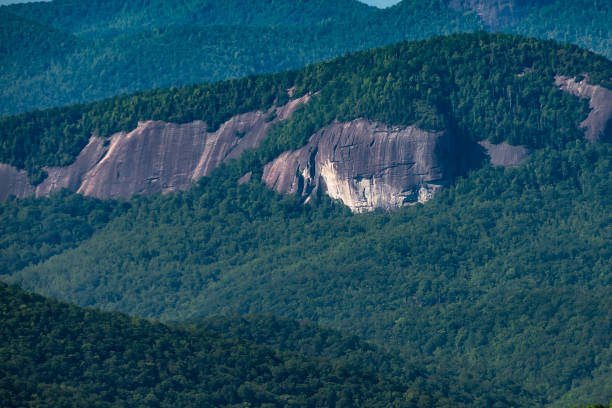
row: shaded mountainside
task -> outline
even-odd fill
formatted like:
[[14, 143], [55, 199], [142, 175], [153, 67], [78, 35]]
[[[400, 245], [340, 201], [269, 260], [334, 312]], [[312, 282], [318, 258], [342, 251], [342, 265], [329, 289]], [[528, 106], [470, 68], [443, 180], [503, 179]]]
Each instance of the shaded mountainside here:
[[356, 336], [318, 326], [306, 321], [299, 321], [272, 316], [256, 315], [244, 316], [216, 316], [192, 322], [191, 325], [211, 331], [224, 338], [237, 338], [272, 347], [313, 357], [345, 361], [360, 367], [389, 374], [394, 378], [401, 378], [408, 386], [407, 394], [413, 393], [421, 399], [418, 406], [429, 406], [433, 401], [426, 398], [433, 398], [439, 402], [443, 401], [452, 406], [470, 406], [481, 403], [483, 396], [498, 407], [515, 404], [526, 404], [526, 392], [515, 384], [505, 384], [515, 392], [511, 399], [501, 391], [496, 389], [489, 383], [480, 383], [451, 371], [429, 372], [422, 367], [420, 362], [410, 361], [410, 357], [402, 356], [397, 349], [389, 348], [385, 349], [363, 341]]
[[[350, 0], [338, 2], [276, 0], [272, 2], [259, 1], [247, 3], [236, 1], [191, 0], [177, 4], [162, 0], [146, 2], [95, 1], [85, 4], [67, 0], [20, 4], [0, 8], [0, 26], [10, 27], [6, 36], [25, 40], [27, 47], [11, 47], [10, 42], [2, 43], [11, 50], [0, 69], [0, 114], [7, 114], [48, 107], [95, 100], [119, 94], [155, 88], [218, 80], [295, 68], [353, 51], [362, 50], [400, 41], [424, 39], [433, 35], [475, 31], [486, 28], [574, 43], [609, 57], [612, 53], [612, 39], [608, 24], [612, 17], [612, 3], [598, 0], [561, 0], [549, 1], [503, 0], [487, 1], [405, 0], [395, 6], [381, 10]], [[41, 24], [51, 31], [59, 31], [72, 38], [73, 45], [45, 47], [46, 41], [38, 47], [36, 32]], [[16, 15], [26, 18], [22, 26], [9, 23], [16, 19]]]
[[345, 361], [306, 357], [302, 354], [286, 352], [231, 336], [222, 336], [210, 330], [190, 328], [175, 328], [122, 315], [82, 309], [27, 293], [0, 283], [0, 356], [0, 397], [4, 407], [44, 406], [49, 407], [112, 407], [121, 406], [142, 407], [201, 406], [230, 407], [242, 406], [265, 407], [384, 407], [449, 406], [447, 402], [422, 395], [414, 388], [408, 392], [402, 381], [385, 378], [373, 366], [366, 369]]
[[[341, 200], [354, 211], [370, 211], [376, 208], [394, 209], [409, 203], [423, 202], [471, 168], [479, 167], [484, 156], [489, 155], [493, 164], [516, 165], [528, 155], [529, 149], [550, 146], [558, 148], [575, 139], [603, 140], [609, 136], [612, 113], [611, 62], [577, 48], [513, 36], [478, 33], [438, 37], [423, 42], [403, 43], [372, 51], [358, 53], [295, 71], [218, 83], [154, 91], [106, 100], [101, 102], [18, 115], [0, 119], [0, 155], [2, 162], [18, 167], [0, 166], [5, 181], [0, 196], [46, 195], [63, 187], [99, 198], [128, 198], [132, 195], [183, 190], [221, 164], [256, 146], [234, 166], [282, 193], [297, 193], [305, 199], [322, 192]], [[26, 182], [25, 166], [34, 185]]]

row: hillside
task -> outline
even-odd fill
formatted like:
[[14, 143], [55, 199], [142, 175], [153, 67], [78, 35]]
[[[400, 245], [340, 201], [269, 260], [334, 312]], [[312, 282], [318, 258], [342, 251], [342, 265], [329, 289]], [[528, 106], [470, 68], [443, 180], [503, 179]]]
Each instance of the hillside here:
[[[544, 152], [529, 165], [507, 173], [487, 167], [422, 207], [411, 207], [389, 215], [354, 216], [324, 201], [304, 207], [296, 199], [278, 197], [257, 184], [220, 187], [220, 179], [186, 193], [131, 201], [127, 213], [110, 220], [107, 225], [73, 250], [66, 251], [41, 264], [16, 271], [10, 279], [32, 289], [82, 304], [127, 311], [139, 315], [178, 319], [210, 314], [263, 312], [290, 317], [308, 319], [402, 348], [405, 352], [429, 362], [431, 371], [443, 370], [447, 365], [479, 381], [512, 381], [525, 387], [539, 403], [552, 402], [595, 373], [605, 374], [609, 359], [610, 305], [606, 294], [609, 283], [609, 215], [610, 153], [607, 145], [589, 147], [581, 144], [563, 153]], [[14, 223], [26, 234], [28, 207], [19, 202], [7, 202], [2, 210], [18, 205], [18, 216], [4, 218], [4, 225]], [[35, 240], [16, 246], [26, 253], [36, 252], [42, 238], [34, 234]], [[611, 397], [604, 387], [596, 396], [599, 401]]]
[[[611, 92], [612, 62], [574, 46], [507, 35], [479, 33], [440, 37], [357, 53], [295, 71], [217, 83], [146, 92], [93, 103], [5, 117], [0, 122], [2, 161], [28, 170], [45, 187], [43, 167], [76, 164], [85, 145], [98, 146], [106, 159], [94, 164], [121, 163], [120, 173], [141, 160], [115, 154], [125, 142], [157, 137], [164, 143], [179, 139], [181, 126], [209, 136], [225, 134], [234, 146], [259, 139], [258, 147], [233, 160], [228, 153], [206, 176], [169, 195], [158, 189], [120, 201], [104, 201], [63, 191], [45, 198], [9, 199], [0, 204], [2, 279], [65, 301], [169, 321], [197, 321], [211, 315], [261, 313], [309, 321], [362, 337], [398, 354], [397, 360], [376, 357], [391, 374], [406, 362], [449, 386], [416, 389], [475, 407], [506, 406], [575, 406], [606, 401], [612, 397], [610, 327], [610, 220], [611, 155], [609, 141], [609, 117], [595, 101]], [[321, 142], [357, 129], [364, 129], [373, 150], [386, 151], [382, 141], [395, 138], [429, 153], [451, 153], [429, 167], [454, 169], [450, 181], [423, 205], [400, 206], [397, 211], [356, 214], [328, 196], [329, 188], [306, 189], [323, 167], [287, 167], [286, 178], [295, 177], [301, 194], [280, 195], [264, 184], [268, 166], [283, 157], [325, 157]], [[269, 346], [312, 354], [312, 348], [277, 338], [248, 324], [211, 322], [202, 325]], [[508, 168], [489, 165], [484, 154], [497, 146], [527, 145], [529, 154]], [[323, 345], [320, 357], [347, 359], [372, 368], [360, 344], [352, 356], [339, 356]], [[375, 174], [357, 174], [350, 177], [357, 187], [367, 179], [379, 182]], [[344, 165], [359, 157], [355, 145], [347, 144]], [[183, 162], [180, 155], [154, 168], [162, 175], [167, 163]], [[452, 142], [454, 149], [437, 149], [437, 140]], [[231, 127], [250, 124], [253, 117], [260, 128]], [[285, 116], [283, 108], [293, 102], [295, 110]], [[426, 179], [420, 186], [441, 180]]]
[[[67, 130], [85, 136], [93, 129], [110, 134], [142, 118], [193, 121], [195, 106], [206, 122], [219, 126], [232, 115], [287, 102], [287, 89], [294, 87], [294, 98], [313, 92], [312, 99], [285, 121], [276, 124], [257, 150], [222, 166], [188, 190], [167, 195], [138, 196], [126, 202], [102, 201], [64, 194], [41, 200], [8, 200], [1, 205], [5, 280], [82, 305], [171, 320], [191, 319], [221, 313], [265, 313], [309, 320], [346, 331], [400, 350], [405, 359], [424, 364], [427, 371], [444, 378], [454, 372], [459, 384], [480, 384], [486, 391], [472, 393], [472, 406], [490, 406], [492, 399], [507, 407], [520, 395], [522, 405], [577, 404], [610, 399], [610, 330], [609, 277], [610, 241], [610, 145], [583, 141], [585, 132], [578, 127], [588, 114], [589, 103], [561, 90], [554, 80], [560, 74], [572, 76], [587, 72], [590, 80], [606, 84], [610, 62], [576, 48], [522, 38], [480, 33], [403, 44], [357, 54], [290, 73], [123, 97], [93, 104], [2, 119], [17, 141], [31, 118], [40, 129], [55, 128], [40, 144], [68, 147]], [[462, 130], [463, 140], [503, 137], [539, 148], [524, 165], [509, 170], [488, 166], [468, 173], [428, 202], [389, 213], [357, 215], [315, 193], [307, 206], [299, 196], [281, 196], [266, 188], [256, 177], [240, 185], [235, 182], [249, 170], [262, 176], [264, 165], [286, 150], [300, 148], [320, 126], [363, 117], [396, 125], [416, 124], [424, 128]], [[542, 110], [508, 110], [510, 93], [544, 104]], [[518, 132], [495, 133], [508, 111]], [[23, 155], [23, 162], [46, 164], [37, 147]], [[434, 75], [423, 75], [426, 65], [437, 67]], [[249, 95], [223, 104], [232, 95]], [[516, 61], [530, 61], [530, 71]], [[419, 99], [421, 86], [428, 91]], [[402, 95], [413, 96], [408, 104]]]
[[356, 0], [338, 0], [331, 3], [324, 0], [251, 0], [248, 5], [239, 0], [229, 0], [221, 2], [213, 0], [191, 0], [176, 2], [170, 2], [166, 0], [151, 0], [147, 1], [131, 0], [125, 1], [113, 0], [109, 1], [97, 0], [90, 1], [86, 4], [72, 0], [55, 0], [50, 2], [15, 4], [6, 8], [9, 12], [34, 20], [62, 31], [68, 32], [85, 37], [110, 37], [170, 26], [194, 25], [199, 26], [242, 25], [265, 26], [308, 26], [320, 24], [329, 20], [358, 19], [372, 14], [376, 9]]
[[[584, 129], [580, 128], [592, 109], [603, 114], [586, 126], [600, 130], [589, 139], [606, 139], [610, 129], [606, 124], [612, 112], [608, 97], [612, 67], [612, 62], [575, 47], [512, 36], [480, 33], [433, 38], [422, 42], [402, 43], [376, 50], [358, 53], [295, 71], [217, 83], [158, 90], [114, 98], [95, 103], [28, 113], [0, 119], [0, 162], [27, 170], [34, 186], [45, 180], [44, 166], [70, 166], [88, 144], [92, 135], [104, 138], [100, 145], [137, 138], [144, 130], [138, 125], [150, 120], [198, 125], [200, 138], [208, 137], [206, 132], [221, 132], [234, 121], [248, 123], [238, 129], [241, 137], [234, 136], [237, 141], [257, 123], [240, 115], [255, 116], [274, 126], [254, 156], [242, 163], [243, 174], [252, 171], [261, 174], [265, 164], [275, 159], [283, 152], [302, 148], [314, 133], [338, 122], [348, 124], [361, 118], [392, 127], [411, 126], [427, 132], [445, 131], [447, 142], [456, 145], [451, 157], [444, 158], [446, 172], [438, 178], [450, 180], [478, 163], [470, 158], [474, 143], [485, 140], [495, 143], [507, 142], [530, 147], [562, 147], [569, 141], [584, 138]], [[564, 90], [564, 78], [575, 78], [582, 88], [596, 87], [603, 93], [602, 106], [593, 105], [592, 93]], [[294, 114], [276, 117], [278, 111], [290, 101], [311, 96], [309, 101], [296, 109]], [[142, 176], [142, 180], [161, 176], [154, 173]], [[427, 164], [434, 167], [441, 165], [439, 160]], [[169, 167], [164, 162], [151, 167]], [[169, 154], [166, 150], [155, 153], [163, 156]], [[97, 195], [101, 198], [118, 197], [111, 195]], [[75, 174], [73, 178], [78, 181], [83, 175]], [[139, 174], [139, 170], [133, 169], [127, 173]], [[105, 182], [119, 184], [120, 179]], [[85, 172], [99, 161], [94, 160]], [[294, 90], [291, 98], [288, 94], [289, 88]], [[126, 139], [120, 132], [130, 133]], [[182, 169], [183, 174], [194, 169]]]
[[[157, 0], [144, 4], [140, 2], [88, 2], [87, 6], [75, 1], [58, 0], [1, 7], [0, 26], [12, 26], [9, 37], [21, 37], [39, 51], [31, 53], [29, 47], [12, 49], [8, 60], [25, 61], [16, 65], [4, 63], [0, 75], [0, 115], [42, 108], [95, 100], [120, 94], [156, 88], [219, 80], [295, 68], [343, 54], [405, 40], [423, 39], [433, 35], [475, 31], [485, 28], [576, 43], [610, 58], [612, 40], [608, 27], [612, 14], [609, 2], [556, 0], [552, 4], [537, 2], [530, 6], [517, 6], [517, 18], [499, 20], [501, 25], [488, 25], [490, 15], [505, 15], [497, 2], [459, 5], [443, 0], [405, 0], [393, 7], [381, 10], [350, 0], [328, 3], [323, 9], [318, 2], [277, 0], [273, 2], [250, 2], [246, 9], [243, 2], [199, 0], [171, 4], [164, 0]], [[17, 14], [28, 20], [79, 39], [76, 47], [46, 49], [43, 43], [39, 46], [28, 30], [5, 22], [14, 19]]]
[[121, 315], [83, 309], [43, 298], [0, 283], [0, 321], [3, 329], [0, 334], [0, 399], [5, 407], [43, 406], [48, 407], [111, 407], [121, 406], [144, 407], [197, 406], [234, 407], [241, 406], [264, 407], [348, 407], [358, 406], [379, 407], [445, 406], [446, 402], [419, 395], [418, 390], [412, 389], [409, 396], [401, 381], [384, 378], [375, 370], [362, 368], [348, 362], [318, 358], [308, 358], [301, 354], [284, 352], [233, 337], [223, 337], [206, 329], [184, 328], [180, 329]]

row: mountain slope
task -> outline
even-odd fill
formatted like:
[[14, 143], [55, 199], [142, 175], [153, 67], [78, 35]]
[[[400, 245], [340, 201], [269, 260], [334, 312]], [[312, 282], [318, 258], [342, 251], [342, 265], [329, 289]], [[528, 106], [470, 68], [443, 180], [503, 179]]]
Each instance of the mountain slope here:
[[[422, 42], [406, 43], [351, 55], [296, 71], [213, 84], [154, 91], [111, 99], [96, 103], [2, 118], [0, 122], [0, 162], [27, 169], [36, 185], [42, 180], [42, 166], [66, 166], [74, 161], [93, 135], [107, 137], [117, 132], [133, 132], [140, 121], [156, 120], [179, 123], [203, 120], [212, 132], [236, 115], [256, 111], [267, 111], [273, 106], [282, 106], [289, 98], [286, 91], [295, 87], [294, 98], [310, 94], [315, 95], [309, 103], [272, 131], [259, 150], [256, 158], [259, 169], [285, 151], [302, 147], [315, 132], [337, 121], [346, 122], [363, 118], [393, 126], [413, 126], [430, 131], [447, 130], [458, 141], [458, 161], [470, 162], [465, 154], [466, 143], [487, 139], [494, 143], [506, 141], [531, 147], [562, 146], [568, 141], [583, 138], [584, 131], [578, 125], [589, 115], [589, 102], [562, 91], [555, 81], [558, 76], [573, 78], [588, 73], [588, 84], [610, 86], [612, 69], [610, 61], [574, 47], [511, 36], [479, 33], [435, 38]], [[244, 173], [257, 168], [244, 168]]]
[[[515, 382], [529, 390], [531, 405], [552, 402], [608, 364], [604, 352], [609, 346], [610, 305], [606, 293], [610, 283], [606, 259], [610, 259], [610, 219], [605, 210], [609, 205], [610, 147], [579, 145], [563, 153], [542, 152], [527, 166], [508, 172], [488, 168], [476, 173], [423, 207], [409, 208], [390, 215], [353, 216], [325, 202], [305, 207], [290, 197], [281, 199], [256, 184], [237, 187], [213, 179], [208, 187], [165, 197], [132, 200], [129, 212], [110, 221], [104, 229], [76, 248], [16, 274], [11, 280], [31, 288], [83, 304], [151, 316], [175, 319], [230, 312], [262, 312], [309, 319], [402, 348], [407, 354], [428, 362], [432, 371], [456, 370], [480, 382]], [[597, 399], [610, 398], [610, 390], [602, 388]], [[512, 400], [513, 389], [506, 386], [507, 399]], [[486, 398], [474, 406], [487, 406]]]
[[239, 26], [247, 24], [261, 26], [306, 26], [315, 25], [333, 19], [355, 19], [364, 17], [373, 13], [375, 9], [355, 0], [341, 0], [330, 3], [324, 0], [258, 0], [250, 1], [248, 5], [238, 0], [220, 1], [210, 0], [191, 0], [176, 2], [164, 0], [141, 1], [137, 0], [121, 1], [115, 0], [109, 1], [93, 0], [86, 4], [72, 0], [55, 0], [50, 2], [14, 4], [6, 8], [9, 12], [29, 18], [63, 31], [86, 37], [113, 36], [170, 26], [193, 25], [203, 26], [230, 25]]
[[[434, 374], [454, 373], [458, 384], [481, 384], [471, 390], [470, 406], [538, 406], [605, 401], [612, 395], [610, 376], [610, 248], [610, 144], [585, 142], [585, 130], [579, 126], [592, 115], [589, 101], [575, 96], [596, 86], [605, 93], [612, 74], [611, 62], [575, 47], [511, 36], [479, 33], [402, 44], [356, 54], [291, 72], [207, 85], [149, 92], [85, 105], [2, 118], [3, 157], [36, 170], [56, 159], [56, 150], [70, 163], [93, 132], [103, 135], [134, 128], [141, 118], [187, 123], [201, 118], [214, 130], [241, 113], [269, 109], [308, 94], [311, 98], [288, 119], [273, 127], [257, 149], [222, 165], [187, 191], [166, 195], [137, 196], [123, 203], [61, 197], [42, 200], [10, 200], [0, 206], [6, 239], [0, 240], [3, 259], [11, 260], [3, 279], [79, 304], [170, 320], [192, 319], [219, 313], [265, 313], [307, 319], [400, 349], [405, 359], [423, 364]], [[400, 130], [409, 125], [454, 135], [459, 146], [472, 147], [483, 139], [527, 144], [535, 149], [528, 162], [507, 170], [477, 163], [479, 170], [468, 172], [427, 203], [387, 213], [356, 215], [315, 191], [306, 205], [302, 197], [278, 195], [261, 184], [265, 166], [286, 152], [302, 149], [317, 132], [360, 120], [377, 121]], [[470, 164], [469, 150], [455, 149], [456, 158]], [[41, 234], [40, 219], [58, 233]], [[91, 206], [91, 212], [71, 210], [71, 204]], [[82, 229], [82, 233], [70, 234], [72, 226]]]
[[[418, 394], [411, 400], [403, 395], [404, 389], [400, 382], [385, 379], [375, 372], [345, 362], [306, 358], [300, 355], [283, 352], [235, 338], [223, 338], [209, 331], [198, 329], [178, 329], [121, 315], [82, 309], [32, 295], [0, 283], [0, 319], [3, 329], [0, 335], [0, 397], [6, 407], [44, 406], [51, 407], [170, 406], [199, 406], [314, 407], [343, 406], [402, 407], [417, 406]], [[431, 400], [431, 406], [440, 406], [438, 401]]]
[[[79, 36], [79, 47], [51, 52], [41, 47], [30, 62], [19, 65], [25, 70], [0, 75], [0, 115], [34, 109], [95, 100], [114, 95], [159, 87], [217, 80], [294, 68], [349, 52], [406, 40], [424, 39], [433, 35], [475, 31], [487, 27], [478, 13], [479, 4], [468, 4], [460, 7], [444, 0], [405, 0], [393, 7], [381, 10], [368, 7], [356, 1], [331, 2], [294, 1], [250, 2], [248, 8], [241, 2], [191, 1], [171, 4], [163, 0], [148, 2], [88, 2], [86, 7], [77, 1], [42, 2], [3, 7], [4, 15], [15, 13], [49, 27]], [[556, 0], [551, 4], [539, 2], [530, 6], [520, 6], [520, 17], [493, 29], [575, 43], [610, 57], [612, 48], [612, 37], [607, 23], [612, 17], [608, 2]], [[31, 45], [38, 43], [18, 26], [12, 36], [26, 38]], [[515, 1], [506, 1], [501, 5], [507, 8]]]

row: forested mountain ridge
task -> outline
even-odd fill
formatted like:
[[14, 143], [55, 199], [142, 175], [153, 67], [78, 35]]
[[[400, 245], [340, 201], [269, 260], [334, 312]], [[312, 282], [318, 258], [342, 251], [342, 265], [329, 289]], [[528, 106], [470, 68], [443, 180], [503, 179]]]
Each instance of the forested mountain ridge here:
[[310, 26], [324, 23], [328, 21], [345, 19], [354, 20], [371, 15], [376, 9], [356, 0], [339, 0], [332, 2], [324, 0], [253, 0], [246, 4], [239, 0], [218, 1], [214, 0], [192, 0], [173, 2], [166, 0], [151, 0], [143, 1], [135, 0], [121, 1], [115, 0], [107, 1], [95, 0], [84, 3], [72, 0], [55, 0], [50, 2], [32, 4], [28, 3], [16, 4], [6, 7], [9, 12], [22, 16], [63, 31], [86, 37], [106, 36], [116, 36], [170, 26], [194, 25], [203, 26], [219, 26], [223, 25], [238, 26], [248, 25], [261, 26]]
[[[179, 376], [176, 366], [211, 363], [203, 352], [194, 360], [188, 347], [217, 349], [211, 371], [220, 370], [232, 389], [217, 393], [213, 388], [196, 396], [215, 406], [254, 400], [283, 407], [289, 394], [300, 404], [328, 405], [346, 395], [387, 405], [400, 404], [493, 407], [534, 406], [563, 407], [608, 401], [612, 396], [612, 307], [610, 295], [612, 155], [608, 143], [612, 128], [606, 118], [593, 127], [595, 91], [605, 99], [612, 85], [612, 62], [575, 46], [514, 36], [479, 32], [393, 45], [286, 72], [217, 83], [148, 91], [87, 104], [27, 113], [0, 119], [0, 161], [27, 170], [33, 182], [44, 184], [44, 166], [72, 164], [91, 139], [105, 156], [121, 140], [164, 135], [166, 141], [175, 140], [181, 126], [205, 134], [227, 130], [233, 144], [252, 139], [243, 118], [255, 118], [266, 131], [257, 148], [223, 163], [185, 190], [169, 194], [136, 195], [123, 201], [101, 200], [61, 191], [46, 198], [8, 199], [0, 204], [0, 279], [76, 304], [180, 323], [173, 327], [59, 305], [8, 287], [1, 295], [11, 306], [2, 309], [12, 331], [4, 331], [9, 378], [0, 383], [15, 402], [37, 395], [44, 406], [53, 398], [94, 399], [103, 405], [115, 396], [131, 406], [134, 400], [175, 405], [198, 391], [198, 376]], [[338, 132], [350, 138], [356, 128], [367, 130], [372, 148], [382, 149], [381, 139], [452, 141], [453, 180], [428, 203], [358, 216], [304, 182], [320, 173], [301, 166], [289, 173], [308, 195], [280, 195], [264, 185], [266, 168], [285, 154], [315, 159], [322, 145], [310, 142]], [[152, 351], [127, 362], [113, 356], [103, 361], [110, 373], [98, 370], [102, 349], [93, 346], [124, 338], [138, 339], [143, 332], [159, 334], [164, 341], [131, 342], [136, 350]], [[352, 337], [268, 319], [205, 318], [216, 314], [239, 315], [261, 313], [311, 321], [359, 336], [399, 355], [392, 359]], [[532, 155], [515, 167], [504, 169], [481, 160], [488, 146], [499, 143], [524, 146]], [[257, 371], [261, 358], [271, 358], [286, 382]], [[128, 390], [109, 384], [126, 365], [131, 375]], [[107, 336], [92, 342], [82, 321], [100, 323], [94, 330]], [[41, 343], [39, 322], [49, 318], [55, 330]], [[339, 339], [329, 343], [300, 344], [299, 337]], [[303, 99], [292, 114], [284, 118], [278, 109]], [[53, 357], [37, 372], [32, 361], [43, 355]], [[130, 165], [137, 160], [109, 155], [106, 161]], [[69, 47], [82, 40], [53, 31]], [[45, 26], [33, 22], [29, 29], [36, 35], [47, 32]], [[404, 2], [396, 10], [422, 7], [423, 2]], [[343, 157], [354, 158], [355, 145], [348, 143]], [[73, 364], [66, 356], [93, 363], [86, 366]], [[370, 174], [351, 175], [359, 186]], [[60, 367], [63, 383], [55, 383], [55, 368]], [[83, 343], [62, 342], [66, 333]], [[343, 382], [347, 362], [354, 375]], [[296, 363], [310, 367], [291, 375]], [[146, 363], [155, 359], [169, 363], [160, 367]]]
[[[407, 201], [419, 201], [467, 170], [479, 166], [481, 153], [502, 142], [534, 148], [563, 146], [588, 134], [590, 140], [607, 139], [612, 128], [608, 122], [612, 115], [611, 92], [612, 62], [575, 47], [509, 35], [478, 33], [436, 37], [420, 42], [399, 44], [346, 56], [295, 71], [217, 83], [151, 91], [88, 104], [28, 113], [0, 119], [0, 161], [27, 170], [36, 189], [25, 182], [26, 174], [4, 168], [9, 189], [0, 193], [6, 195], [46, 194], [64, 187], [103, 199], [184, 189], [225, 160], [235, 158], [246, 148], [258, 147], [238, 162], [242, 175], [251, 173], [279, 191], [302, 194], [305, 199], [322, 185], [318, 181], [320, 174], [329, 188], [337, 176], [351, 181], [347, 188], [360, 190], [363, 183], [390, 186], [394, 198], [387, 198], [379, 205], [373, 203], [385, 191], [373, 191], [364, 208], [395, 208]], [[330, 138], [335, 133], [348, 140], [339, 144], [353, 146], [354, 160], [342, 153]], [[270, 163], [292, 151], [305, 157], [294, 164]], [[355, 174], [345, 172], [338, 163], [332, 175], [325, 168], [327, 159], [358, 170]], [[413, 158], [384, 155], [389, 149], [421, 153]], [[336, 195], [328, 188], [327, 193], [352, 207], [350, 195]], [[377, 181], [372, 178], [392, 167], [397, 169], [388, 177]], [[312, 180], [291, 180], [294, 174], [307, 172]], [[73, 167], [47, 168], [49, 179], [45, 180], [44, 166], [68, 166], [79, 156]], [[307, 153], [297, 149], [310, 149], [316, 157], [306, 160]], [[398, 139], [399, 147], [387, 148], [387, 142]], [[176, 179], [178, 173], [189, 175], [183, 182]], [[406, 160], [415, 163], [413, 171], [406, 167]], [[275, 178], [291, 182], [276, 185]], [[284, 185], [304, 186], [296, 191]], [[484, 149], [476, 143], [488, 139]], [[397, 136], [383, 138], [384, 131]], [[367, 154], [377, 149], [381, 155]], [[176, 167], [191, 162], [191, 167]]]
[[[474, 4], [468, 4], [467, 9], [477, 11], [464, 13], [465, 6], [442, 0], [405, 0], [395, 6], [381, 10], [350, 0], [328, 3], [322, 8], [318, 2], [276, 0], [272, 2], [250, 2], [246, 9], [243, 2], [199, 0], [171, 4], [163, 0], [147, 2], [94, 2], [91, 7], [67, 0], [13, 5], [3, 8], [1, 27], [11, 13], [80, 38], [76, 47], [48, 50], [42, 48], [30, 62], [13, 67], [12, 60], [27, 60], [18, 48], [12, 53], [0, 73], [0, 113], [5, 114], [78, 102], [85, 102], [125, 93], [165, 86], [173, 86], [290, 69], [343, 54], [405, 40], [423, 39], [433, 35], [475, 31], [487, 27]], [[612, 4], [595, 0], [557, 0], [551, 3], [521, 4], [519, 18], [493, 29], [575, 43], [610, 57], [612, 45], [608, 23], [612, 17]], [[26, 30], [14, 26], [11, 37], [30, 38]], [[29, 44], [37, 44], [34, 37]]]
[[372, 367], [366, 369], [346, 361], [307, 357], [303, 354], [282, 351], [234, 337], [220, 336], [211, 330], [171, 327], [122, 315], [82, 309], [28, 293], [0, 282], [0, 397], [3, 407], [115, 407], [119, 406], [142, 407], [193, 407], [385, 407], [460, 406], [444, 400], [421, 394], [415, 385], [410, 389], [400, 380], [391, 380]]
[[[291, 196], [281, 197], [254, 181], [236, 186], [239, 170], [226, 165], [192, 190], [163, 196], [137, 197], [126, 203], [105, 202], [66, 195], [42, 200], [9, 200], [1, 205], [3, 230], [2, 256], [11, 275], [2, 277], [26, 287], [80, 304], [175, 320], [221, 313], [266, 313], [295, 318], [304, 318], [398, 348], [409, 358], [434, 373], [455, 372], [462, 384], [484, 384], [489, 391], [473, 393], [471, 406], [491, 406], [492, 400], [507, 401], [500, 406], [516, 406], [516, 396], [520, 394], [524, 405], [569, 405], [609, 399], [610, 329], [609, 279], [610, 239], [610, 145], [579, 142], [560, 151], [546, 149], [535, 153], [528, 163], [510, 171], [488, 167], [472, 173], [425, 205], [402, 209], [394, 213], [356, 216], [322, 197], [306, 205]], [[81, 212], [71, 208], [88, 208], [79, 200], [90, 200], [89, 209]], [[76, 225], [82, 233], [70, 235]]]

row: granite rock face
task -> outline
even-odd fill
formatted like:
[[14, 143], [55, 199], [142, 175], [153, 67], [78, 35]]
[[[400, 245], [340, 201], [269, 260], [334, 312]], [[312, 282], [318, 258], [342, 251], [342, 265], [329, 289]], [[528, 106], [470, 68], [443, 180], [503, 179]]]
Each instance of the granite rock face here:
[[484, 148], [491, 164], [495, 166], [512, 167], [520, 165], [528, 158], [532, 151], [527, 146], [514, 146], [505, 142], [497, 144], [493, 144], [486, 140], [478, 143], [482, 148]]
[[298, 194], [307, 199], [314, 193], [323, 192], [335, 199], [339, 199], [355, 212], [365, 212], [380, 208], [391, 210], [408, 204], [427, 201], [433, 194], [452, 181], [456, 173], [454, 156], [455, 152], [454, 139], [446, 132], [428, 132], [411, 126], [393, 127], [363, 119], [359, 119], [346, 123], [334, 123], [320, 130], [311, 137], [307, 145], [298, 150], [284, 153], [264, 168], [263, 181], [267, 186], [285, 194]]
[[587, 118], [580, 124], [581, 128], [585, 129], [585, 138], [592, 142], [604, 140], [609, 141], [612, 131], [612, 90], [605, 88], [601, 86], [588, 84], [586, 79], [579, 81], [577, 79], [564, 76], [556, 76], [555, 83], [560, 89], [580, 98], [588, 99], [591, 111]]
[[0, 164], [0, 202], [12, 195], [18, 198], [24, 198], [33, 195], [35, 192], [35, 188], [28, 181], [27, 175], [26, 171], [18, 169], [12, 166], [4, 164]]
[[27, 180], [26, 173], [6, 165], [0, 165], [0, 201], [11, 195], [22, 197], [31, 195], [44, 196], [63, 188], [86, 195], [101, 198], [128, 198], [135, 194], [165, 193], [189, 188], [192, 183], [209, 174], [223, 162], [237, 157], [245, 150], [256, 147], [274, 123], [287, 119], [300, 104], [307, 102], [308, 96], [290, 101], [286, 106], [274, 108], [266, 112], [261, 111], [251, 112], [235, 116], [225, 123], [215, 132], [207, 132], [206, 123], [199, 121], [183, 124], [150, 121], [140, 122], [137, 128], [128, 133], [120, 132], [107, 139], [92, 137], [73, 164], [65, 167], [48, 167], [44, 169], [49, 175], [40, 185], [33, 187]]

